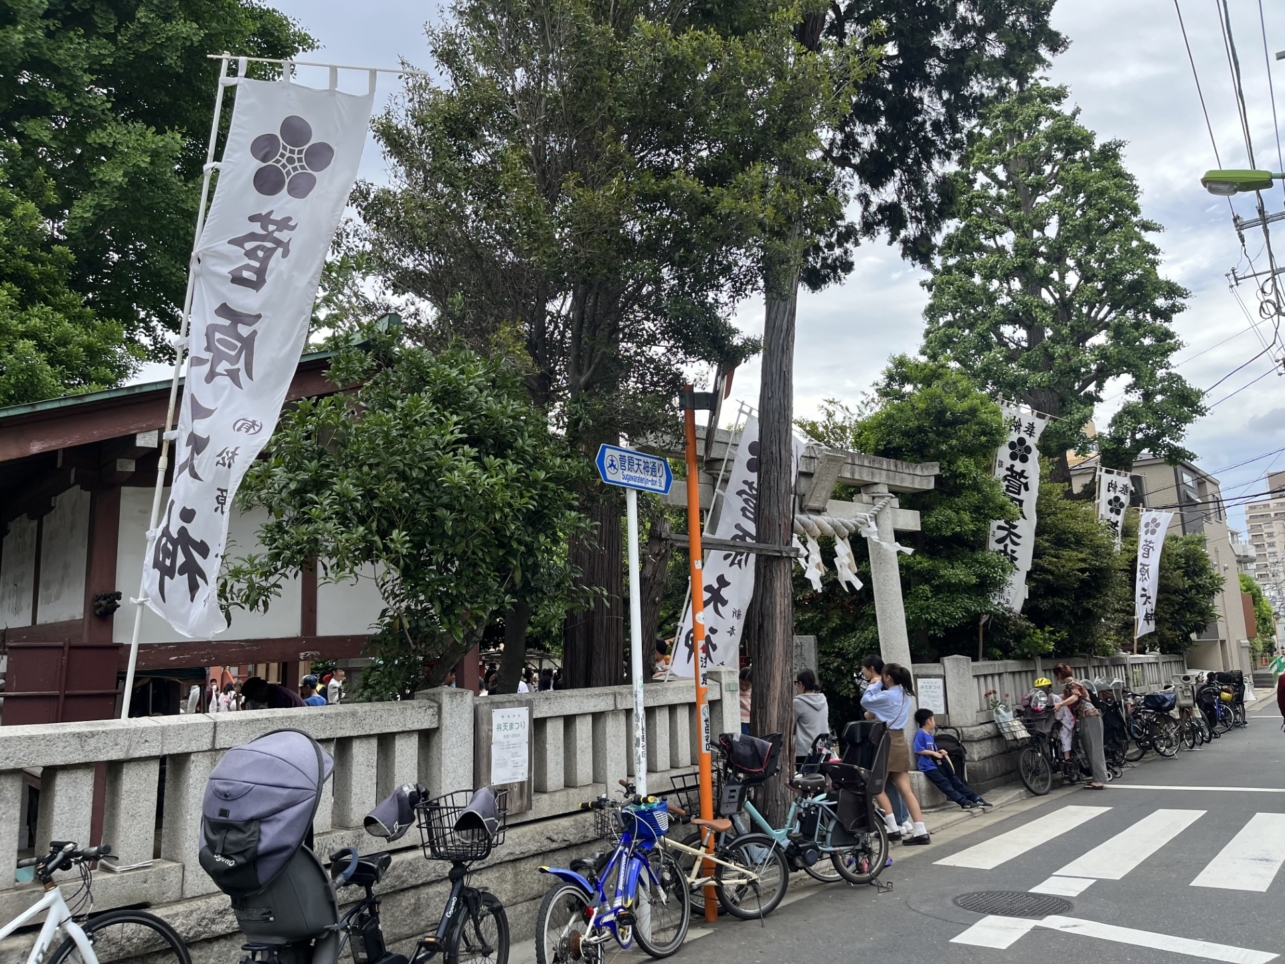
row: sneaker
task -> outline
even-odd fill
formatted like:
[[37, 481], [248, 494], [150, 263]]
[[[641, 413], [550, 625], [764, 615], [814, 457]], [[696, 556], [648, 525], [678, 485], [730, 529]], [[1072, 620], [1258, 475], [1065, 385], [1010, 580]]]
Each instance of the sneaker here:
[[990, 802], [980, 797], [976, 802], [977, 806], [981, 807], [982, 809], [987, 810], [993, 809], [994, 805]]
[[970, 811], [978, 808], [979, 804], [971, 801], [961, 801], [959, 805], [964, 811]]
[[928, 845], [930, 842], [930, 835], [926, 833], [913, 837], [908, 838], [902, 843], [905, 845]]

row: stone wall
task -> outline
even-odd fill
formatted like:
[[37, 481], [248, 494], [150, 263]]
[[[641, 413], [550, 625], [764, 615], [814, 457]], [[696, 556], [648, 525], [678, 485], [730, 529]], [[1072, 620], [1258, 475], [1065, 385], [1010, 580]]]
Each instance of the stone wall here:
[[[401, 782], [422, 782], [435, 794], [474, 786], [475, 710], [482, 701], [466, 691], [446, 688], [423, 692], [412, 702], [0, 728], [0, 922], [9, 920], [40, 898], [39, 887], [15, 882], [18, 841], [19, 798], [25, 773], [41, 782], [37, 848], [44, 853], [51, 838], [88, 843], [95, 791], [104, 801], [104, 840], [121, 856], [118, 873], [100, 867], [94, 878], [94, 910], [130, 905], [144, 906], [171, 922], [190, 946], [195, 964], [235, 962], [241, 941], [226, 897], [217, 891], [197, 863], [201, 807], [207, 776], [224, 751], [279, 728], [298, 728], [316, 737], [337, 761], [315, 821], [320, 857], [350, 845], [366, 852], [388, 849], [360, 829], [363, 815]], [[632, 726], [632, 690], [624, 686], [504, 697], [505, 705], [529, 705], [533, 722], [530, 809], [511, 818], [506, 843], [476, 870], [475, 882], [496, 892], [506, 904], [515, 942], [531, 939], [538, 903], [551, 882], [536, 869], [543, 864], [561, 865], [593, 851], [592, 821], [579, 804], [618, 789], [617, 780], [632, 772], [627, 736]], [[381, 887], [386, 935], [391, 945], [408, 947], [436, 921], [445, 896], [448, 865], [423, 859], [416, 830], [394, 845], [394, 862]], [[670, 787], [669, 777], [695, 766], [698, 734], [690, 679], [646, 685], [649, 787], [658, 791]], [[736, 670], [720, 668], [708, 674], [712, 734], [739, 729]], [[25, 960], [34, 936], [27, 932], [0, 942], [0, 964]]]

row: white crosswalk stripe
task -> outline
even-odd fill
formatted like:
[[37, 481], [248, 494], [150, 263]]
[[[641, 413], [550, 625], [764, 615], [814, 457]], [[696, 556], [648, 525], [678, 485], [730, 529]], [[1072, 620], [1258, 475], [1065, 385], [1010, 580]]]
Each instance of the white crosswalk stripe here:
[[1189, 827], [1207, 811], [1193, 810], [1159, 809], [1057, 871], [1057, 876], [1113, 880], [1119, 880]]
[[1257, 892], [1267, 892], [1285, 860], [1285, 813], [1257, 813], [1192, 882], [1190, 886]]
[[1015, 829], [937, 861], [939, 865], [984, 869], [993, 869], [1075, 828], [1097, 816], [1109, 811], [1111, 807], [1066, 806]]

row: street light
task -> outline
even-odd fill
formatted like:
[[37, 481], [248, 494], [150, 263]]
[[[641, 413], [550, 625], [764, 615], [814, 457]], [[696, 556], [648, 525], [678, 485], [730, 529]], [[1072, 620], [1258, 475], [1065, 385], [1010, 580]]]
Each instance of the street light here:
[[1229, 196], [1239, 193], [1271, 189], [1273, 180], [1285, 178], [1285, 174], [1277, 174], [1263, 170], [1209, 170], [1201, 179], [1201, 183], [1209, 193], [1218, 196]]

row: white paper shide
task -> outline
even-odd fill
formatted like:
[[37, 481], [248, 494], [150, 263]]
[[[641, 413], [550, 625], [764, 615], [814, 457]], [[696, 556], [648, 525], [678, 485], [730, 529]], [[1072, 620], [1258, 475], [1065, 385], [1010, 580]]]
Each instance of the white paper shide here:
[[356, 176], [374, 98], [286, 83], [236, 79], [236, 103], [211, 207], [194, 253], [192, 313], [187, 347], [190, 359], [175, 440], [173, 486], [156, 529], [149, 532], [143, 585], [147, 604], [183, 635], [207, 638], [227, 628], [217, 604], [217, 581], [226, 546], [229, 508], [242, 478], [273, 432], [303, 348], [323, 263]]
[[1132, 481], [1129, 473], [1103, 467], [1099, 467], [1097, 478], [1097, 499], [1098, 519], [1112, 530], [1117, 552], [1121, 546], [1123, 518], [1130, 503], [1132, 492]]
[[1165, 537], [1174, 512], [1149, 510], [1142, 513], [1139, 528], [1139, 538], [1135, 585], [1135, 614], [1136, 624], [1135, 639], [1155, 630], [1157, 596], [1161, 554]]
[[1040, 479], [1038, 442], [1048, 422], [1048, 417], [1005, 401], [1001, 406], [1008, 429], [1008, 439], [999, 447], [993, 476], [1000, 482], [1005, 494], [1019, 511], [1017, 520], [994, 520], [991, 525], [988, 548], [1005, 556], [1016, 567], [997, 597], [997, 602], [1016, 613], [1021, 611], [1027, 594], [1026, 579], [1031, 565], [1036, 527], [1036, 508]]

